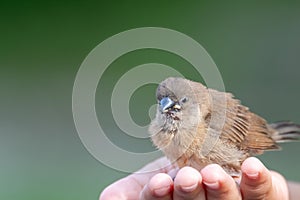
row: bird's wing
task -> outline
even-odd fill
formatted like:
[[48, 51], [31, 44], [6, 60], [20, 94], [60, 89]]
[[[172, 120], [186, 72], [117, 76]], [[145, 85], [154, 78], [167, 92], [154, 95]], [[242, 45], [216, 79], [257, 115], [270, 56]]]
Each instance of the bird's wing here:
[[[215, 90], [208, 90], [212, 97], [212, 108], [211, 112], [220, 115], [225, 114], [224, 123], [223, 127], [220, 128], [221, 133], [221, 137], [237, 145], [238, 148], [248, 150], [256, 154], [262, 152], [259, 150], [275, 149], [279, 147], [275, 143], [271, 137], [272, 130], [268, 128], [267, 122], [262, 118], [255, 114], [250, 112], [248, 108], [240, 104], [240, 100], [234, 99], [232, 94], [228, 93], [219, 92]], [[223, 102], [226, 98], [226, 103]], [[225, 112], [221, 113], [219, 112], [225, 111]]]

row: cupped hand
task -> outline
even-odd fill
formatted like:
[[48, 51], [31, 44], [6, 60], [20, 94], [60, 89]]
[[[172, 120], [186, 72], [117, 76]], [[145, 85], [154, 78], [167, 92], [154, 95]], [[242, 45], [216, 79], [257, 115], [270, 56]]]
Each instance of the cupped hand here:
[[[288, 200], [289, 198], [287, 183], [283, 177], [279, 174], [269, 170], [256, 158], [249, 158], [244, 161], [242, 165], [242, 177], [239, 186], [235, 180], [224, 171], [219, 165], [213, 164], [207, 166], [200, 171], [190, 167], [185, 167], [179, 170], [172, 166], [167, 159], [163, 157], [147, 165], [140, 171], [130, 175], [112, 184], [105, 189], [100, 196], [100, 200], [131, 200], [135, 199], [152, 200], [191, 199], [207, 200], [222, 199], [226, 200], [253, 199]], [[147, 173], [140, 173], [143, 171], [151, 171]]]

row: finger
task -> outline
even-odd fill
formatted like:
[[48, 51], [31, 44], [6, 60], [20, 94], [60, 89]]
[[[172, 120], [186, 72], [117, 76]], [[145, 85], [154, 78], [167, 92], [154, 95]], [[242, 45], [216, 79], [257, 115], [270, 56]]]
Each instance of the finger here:
[[171, 200], [173, 188], [173, 182], [172, 178], [168, 175], [164, 173], [159, 173], [152, 177], [148, 183], [144, 188], [140, 194], [140, 198], [138, 199], [147, 200]]
[[265, 199], [272, 188], [272, 180], [270, 172], [265, 168], [265, 166], [256, 158], [252, 157], [247, 159], [243, 162], [243, 163], [241, 167], [242, 173], [242, 178], [240, 186], [244, 199]]
[[205, 191], [203, 190], [202, 183], [202, 178], [200, 174], [196, 169], [189, 167], [185, 167], [181, 169], [180, 169], [177, 174], [174, 181], [174, 186], [173, 199], [176, 200], [185, 199], [183, 200], [196, 199], [198, 200], [205, 199]]
[[284, 177], [278, 173], [273, 171], [271, 171], [272, 183], [272, 187], [273, 187], [272, 191], [273, 191], [271, 195], [275, 197], [276, 197], [281, 200], [295, 199], [297, 199], [292, 196], [289, 195], [289, 192], [288, 185]]
[[205, 186], [206, 192], [206, 198], [209, 200], [220, 200], [218, 199], [227, 200], [232, 200], [241, 199], [241, 195], [236, 183], [233, 178], [224, 171], [219, 165], [215, 164], [212, 164], [207, 166], [201, 170], [201, 174], [203, 179], [202, 181]]
[[274, 193], [272, 185], [272, 177], [270, 171], [256, 158], [253, 157], [246, 159], [243, 163], [241, 167], [242, 173], [242, 178], [240, 186], [242, 193], [243, 196], [245, 200], [250, 199], [258, 199], [256, 200], [265, 199], [278, 199], [276, 198], [278, 197], [274, 196]]
[[300, 194], [300, 184], [292, 181], [288, 181], [287, 186], [288, 184], [289, 192], [289, 196], [290, 200], [295, 200], [299, 198]]
[[155, 174], [160, 173], [168, 173], [174, 169], [174, 167], [166, 157], [162, 157], [148, 164], [141, 169], [135, 173], [130, 176], [134, 176], [134, 178], [142, 187], [148, 183], [149, 181]]
[[117, 181], [106, 188], [102, 192], [100, 195], [99, 199], [102, 200], [107, 200], [120, 199], [118, 200], [127, 199], [137, 199], [145, 185], [147, 184], [154, 175], [160, 172], [166, 173], [170, 172], [173, 168], [173, 167], [165, 156], [161, 158], [156, 160], [148, 164], [137, 172]]

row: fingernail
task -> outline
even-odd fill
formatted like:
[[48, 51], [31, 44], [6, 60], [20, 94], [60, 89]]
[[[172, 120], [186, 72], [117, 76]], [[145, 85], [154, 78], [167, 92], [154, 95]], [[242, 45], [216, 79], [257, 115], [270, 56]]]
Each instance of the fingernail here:
[[219, 189], [220, 184], [218, 183], [220, 182], [214, 182], [210, 183], [204, 182], [205, 186], [211, 189], [215, 190]]
[[181, 189], [185, 192], [191, 192], [195, 190], [198, 186], [198, 183], [195, 183], [195, 184], [188, 186], [181, 186]]
[[259, 172], [247, 172], [246, 174], [248, 178], [253, 179], [257, 179], [259, 175]]
[[170, 190], [170, 186], [165, 186], [167, 187], [162, 187], [158, 189], [154, 189], [153, 191], [156, 196], [160, 197], [164, 196], [168, 194]]

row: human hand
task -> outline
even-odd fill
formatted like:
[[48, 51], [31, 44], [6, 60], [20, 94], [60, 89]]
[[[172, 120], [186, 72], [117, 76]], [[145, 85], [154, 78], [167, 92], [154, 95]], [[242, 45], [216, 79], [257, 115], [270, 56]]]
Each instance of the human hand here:
[[179, 170], [174, 180], [172, 178], [176, 169], [170, 165], [167, 159], [164, 157], [145, 166], [141, 171], [150, 171], [154, 169], [160, 168], [160, 170], [147, 173], [134, 173], [114, 183], [106, 188], [100, 196], [100, 200], [108, 200], [142, 199], [146, 200], [151, 199], [204, 199], [208, 200], [215, 199], [256, 199], [287, 200], [289, 196], [287, 184], [284, 178], [279, 174], [269, 170], [256, 158], [247, 158], [242, 165], [242, 178], [239, 187], [232, 177], [227, 174], [219, 165], [213, 164], [207, 166], [199, 172], [191, 167], [185, 167]]

